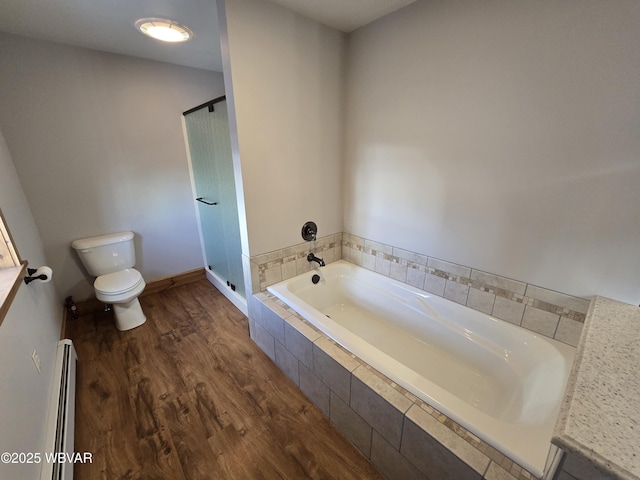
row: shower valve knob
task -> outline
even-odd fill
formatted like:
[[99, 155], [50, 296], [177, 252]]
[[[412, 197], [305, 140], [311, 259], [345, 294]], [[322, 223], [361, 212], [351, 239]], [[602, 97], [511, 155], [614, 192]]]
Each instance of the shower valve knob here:
[[316, 240], [317, 232], [317, 225], [313, 221], [309, 221], [304, 224], [302, 228], [302, 238], [306, 241], [312, 241]]

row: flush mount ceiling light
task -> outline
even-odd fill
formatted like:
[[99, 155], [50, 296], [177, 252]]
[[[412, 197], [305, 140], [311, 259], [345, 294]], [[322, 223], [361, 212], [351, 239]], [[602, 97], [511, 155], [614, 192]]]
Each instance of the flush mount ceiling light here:
[[136, 21], [135, 25], [138, 30], [144, 34], [149, 36], [155, 39], [167, 42], [182, 42], [187, 41], [193, 37], [193, 32], [187, 27], [172, 20], [160, 18], [144, 18]]

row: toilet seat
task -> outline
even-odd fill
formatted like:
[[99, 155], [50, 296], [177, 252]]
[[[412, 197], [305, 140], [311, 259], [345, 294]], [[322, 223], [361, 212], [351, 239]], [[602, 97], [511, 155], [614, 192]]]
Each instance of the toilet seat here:
[[107, 303], [125, 302], [139, 295], [144, 289], [145, 283], [140, 273], [134, 269], [123, 269], [125, 270], [115, 272], [97, 277], [94, 283], [94, 288], [98, 299]]

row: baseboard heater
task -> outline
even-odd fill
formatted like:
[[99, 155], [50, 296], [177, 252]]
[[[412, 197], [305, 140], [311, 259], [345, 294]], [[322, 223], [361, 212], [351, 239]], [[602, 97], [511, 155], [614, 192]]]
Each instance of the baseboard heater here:
[[[42, 465], [41, 480], [73, 480], [73, 463], [64, 461], [64, 454], [73, 455], [74, 449], [74, 429], [77, 356], [72, 341], [65, 338], [58, 343], [53, 383], [49, 408], [46, 434]], [[45, 462], [44, 455], [49, 455], [49, 460]]]

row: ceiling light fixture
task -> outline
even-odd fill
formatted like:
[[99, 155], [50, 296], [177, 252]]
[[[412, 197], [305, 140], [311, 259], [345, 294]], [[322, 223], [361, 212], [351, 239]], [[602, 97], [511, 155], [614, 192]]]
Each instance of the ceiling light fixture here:
[[182, 42], [187, 41], [193, 37], [193, 32], [187, 27], [172, 20], [160, 18], [144, 18], [136, 21], [135, 25], [138, 30], [144, 34], [161, 41], [168, 42]]

